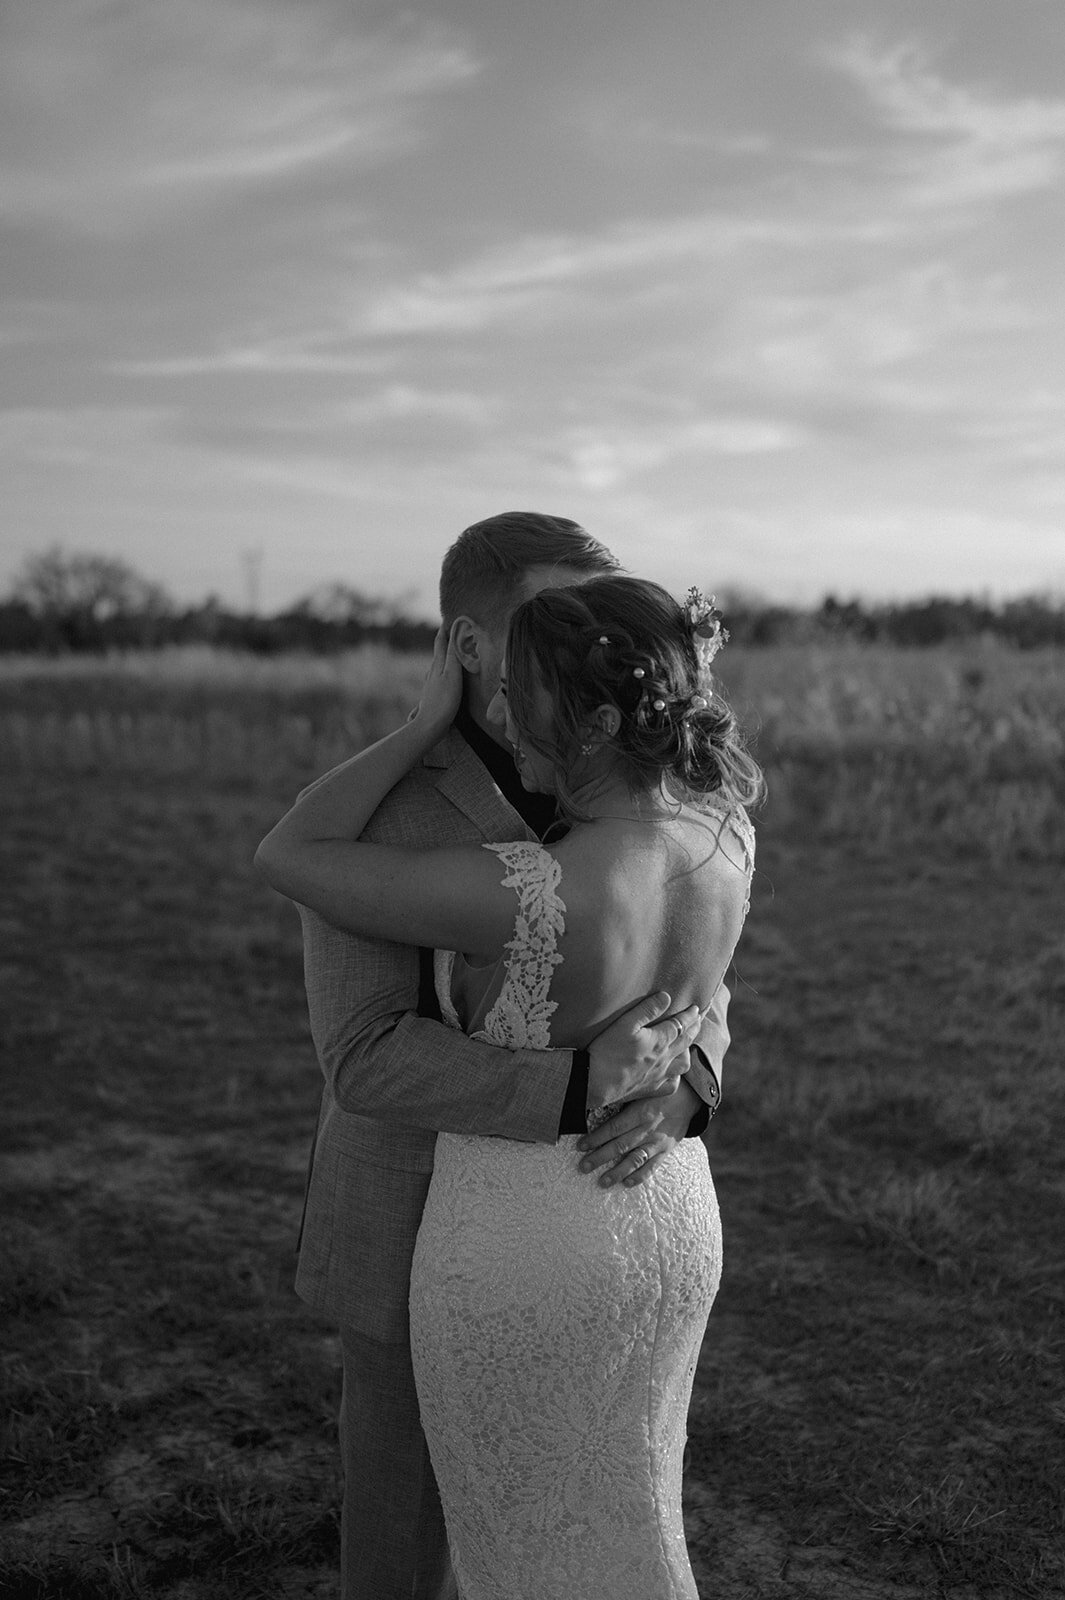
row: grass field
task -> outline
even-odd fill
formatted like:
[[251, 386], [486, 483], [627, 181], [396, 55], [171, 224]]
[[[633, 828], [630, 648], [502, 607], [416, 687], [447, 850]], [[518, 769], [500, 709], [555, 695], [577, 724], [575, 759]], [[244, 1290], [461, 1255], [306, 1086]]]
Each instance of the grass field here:
[[[689, 1537], [705, 1600], [887, 1600], [1065, 1596], [1065, 1044], [1065, 660], [975, 647], [964, 652], [731, 651], [721, 660], [732, 699], [755, 720], [770, 781], [752, 910], [735, 973], [725, 1104], [708, 1137], [727, 1235], [725, 1277], [703, 1349], [690, 1427]], [[335, 1592], [338, 1490], [332, 1427], [339, 1384], [336, 1342], [292, 1296], [293, 1246], [319, 1079], [306, 1031], [296, 916], [251, 874], [253, 845], [304, 780], [406, 714], [421, 664], [366, 654], [339, 661], [255, 661], [189, 652], [110, 663], [0, 663], [3, 877], [3, 1231], [0, 1240], [4, 1430], [0, 1595], [6, 1600], [329, 1596]]]

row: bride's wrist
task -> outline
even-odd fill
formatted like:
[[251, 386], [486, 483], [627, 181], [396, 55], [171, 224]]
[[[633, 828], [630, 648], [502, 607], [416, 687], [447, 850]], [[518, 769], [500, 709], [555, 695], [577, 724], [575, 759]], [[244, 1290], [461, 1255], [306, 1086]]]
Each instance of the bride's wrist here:
[[430, 711], [419, 705], [410, 714], [406, 726], [426, 748], [430, 748], [444, 737], [452, 724], [453, 717]]

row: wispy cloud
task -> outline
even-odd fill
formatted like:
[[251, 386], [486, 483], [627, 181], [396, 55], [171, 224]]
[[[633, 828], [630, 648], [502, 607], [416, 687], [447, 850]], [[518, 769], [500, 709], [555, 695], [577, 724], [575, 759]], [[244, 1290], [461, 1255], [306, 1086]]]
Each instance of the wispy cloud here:
[[227, 344], [210, 351], [154, 358], [129, 359], [107, 362], [105, 371], [116, 376], [151, 379], [160, 379], [236, 375], [254, 376], [296, 374], [327, 376], [361, 376], [381, 373], [394, 363], [387, 351], [354, 350], [335, 328], [325, 332], [319, 330], [302, 337], [265, 338], [255, 343]]
[[401, 151], [416, 136], [418, 107], [427, 97], [461, 87], [477, 76], [479, 64], [462, 42], [439, 27], [406, 18], [384, 33], [360, 36], [342, 15], [318, 4], [295, 7], [268, 0], [250, 6], [227, 0], [140, 0], [132, 7], [93, 0], [32, 0], [6, 18], [0, 75], [0, 202], [10, 217], [38, 217], [94, 231], [142, 225], [167, 208], [213, 200], [232, 191], [342, 162], [349, 173]]
[[1006, 403], [994, 410], [985, 408], [967, 420], [964, 433], [984, 455], [1026, 472], [1033, 466], [1055, 466], [1065, 471], [1065, 389], [1037, 385], [1009, 393]]
[[410, 420], [423, 418], [457, 424], [470, 428], [483, 428], [489, 425], [493, 416], [498, 416], [501, 403], [499, 397], [454, 390], [435, 390], [413, 385], [395, 383], [362, 400], [349, 402], [342, 408], [344, 421], [359, 423], [378, 420], [404, 423]]
[[643, 116], [624, 114], [614, 105], [598, 102], [575, 110], [572, 117], [573, 125], [596, 146], [615, 154], [619, 148], [649, 152], [709, 154], [718, 157], [746, 157], [767, 155], [772, 149], [772, 141], [765, 132], [727, 133], [674, 119], [660, 112]]
[[920, 208], [960, 206], [1051, 188], [1060, 180], [1065, 149], [1065, 100], [1007, 95], [946, 80], [934, 68], [918, 42], [878, 49], [869, 38], [857, 37], [829, 53], [831, 61], [862, 89], [882, 123], [905, 139], [892, 150], [892, 165], [904, 177], [906, 198]]
[[122, 460], [132, 441], [142, 447], [148, 439], [160, 436], [175, 414], [168, 406], [67, 406], [14, 407], [0, 410], [0, 458], [8, 456], [9, 460], [76, 463]]
[[753, 370], [787, 391], [816, 392], [826, 397], [865, 384], [891, 369], [941, 350], [984, 335], [1027, 329], [1032, 323], [1031, 311], [1013, 297], [999, 275], [968, 273], [944, 259], [934, 259], [867, 277], [847, 290], [828, 283], [804, 294], [780, 292], [759, 297], [748, 313], [760, 331], [752, 341]]
[[610, 281], [616, 286], [620, 280], [635, 278], [642, 293], [649, 273], [672, 270], [685, 261], [706, 264], [719, 261], [747, 247], [800, 244], [807, 235], [802, 226], [786, 221], [710, 211], [697, 215], [635, 219], [582, 235], [528, 236], [465, 261], [444, 273], [423, 273], [372, 298], [358, 314], [354, 328], [365, 335], [385, 337], [410, 334], [444, 334], [483, 329], [535, 306], [565, 311], [562, 295]]
[[518, 236], [459, 260], [443, 271], [402, 270], [394, 263], [355, 263], [344, 273], [311, 266], [286, 286], [291, 298], [274, 308], [283, 330], [260, 324], [253, 333], [230, 332], [214, 338], [209, 347], [158, 356], [130, 356], [108, 362], [108, 371], [129, 377], [158, 378], [204, 375], [289, 373], [355, 375], [380, 372], [430, 343], [475, 337], [489, 330], [514, 331], [531, 326], [557, 327], [567, 321], [616, 321], [641, 304], [676, 302], [689, 318], [712, 292], [724, 292], [752, 254], [815, 248], [821, 233], [799, 222], [710, 211], [703, 214], [631, 219], [581, 233]]
[[797, 448], [804, 440], [804, 431], [795, 424], [766, 419], [724, 415], [690, 420], [679, 425], [590, 427], [569, 430], [561, 446], [581, 487], [594, 491], [613, 489], [643, 477], [648, 472], [684, 456], [762, 456]]
[[293, 449], [305, 451], [310, 440], [318, 453], [331, 446], [339, 457], [351, 458], [353, 439], [358, 447], [364, 446], [369, 429], [382, 439], [388, 439], [390, 431], [413, 449], [428, 449], [436, 442], [474, 433], [483, 436], [497, 426], [508, 410], [502, 396], [396, 382], [372, 388], [357, 397], [320, 401], [283, 402], [263, 405], [256, 410], [245, 409], [225, 428], [213, 423], [205, 438], [201, 429], [194, 434], [209, 445], [213, 439], [219, 448], [228, 449], [233, 439], [238, 437], [245, 447], [274, 455], [280, 439]]

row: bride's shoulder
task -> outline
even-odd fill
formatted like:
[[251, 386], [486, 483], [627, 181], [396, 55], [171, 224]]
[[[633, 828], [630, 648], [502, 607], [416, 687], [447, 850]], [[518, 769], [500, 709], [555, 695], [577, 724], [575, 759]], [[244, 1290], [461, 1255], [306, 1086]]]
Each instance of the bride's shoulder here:
[[748, 872], [753, 870], [755, 854], [755, 829], [744, 807], [737, 804], [728, 804], [711, 798], [686, 807], [695, 824], [713, 837], [728, 859], [732, 860], [735, 855], [735, 844], [739, 846], [741, 859], [737, 864]]
[[679, 892], [701, 898], [746, 894], [754, 864], [754, 831], [743, 809], [709, 805], [683, 805], [674, 817], [663, 823], [629, 820], [575, 827], [560, 843], [550, 847], [560, 866], [562, 893], [574, 912], [584, 909], [594, 916], [611, 915], [618, 906], [637, 907]]
[[621, 907], [632, 908], [668, 874], [668, 857], [661, 831], [644, 823], [617, 818], [576, 825], [560, 842], [549, 846], [559, 864], [563, 894], [575, 913], [584, 910], [594, 917], [610, 916]]

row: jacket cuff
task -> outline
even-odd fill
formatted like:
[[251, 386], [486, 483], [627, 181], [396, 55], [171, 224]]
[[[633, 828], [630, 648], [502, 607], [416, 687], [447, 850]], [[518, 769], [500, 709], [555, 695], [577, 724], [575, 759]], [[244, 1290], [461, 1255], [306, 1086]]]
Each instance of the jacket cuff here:
[[573, 1064], [561, 1112], [558, 1133], [560, 1137], [566, 1134], [584, 1135], [587, 1131], [586, 1112], [590, 1060], [588, 1050], [579, 1049], [573, 1051]]
[[717, 1074], [705, 1053], [698, 1044], [692, 1044], [692, 1053], [698, 1056], [700, 1063], [705, 1069], [711, 1080], [709, 1099], [701, 1103], [699, 1108], [690, 1121], [686, 1137], [694, 1137], [702, 1134], [720, 1105], [721, 1095]]

